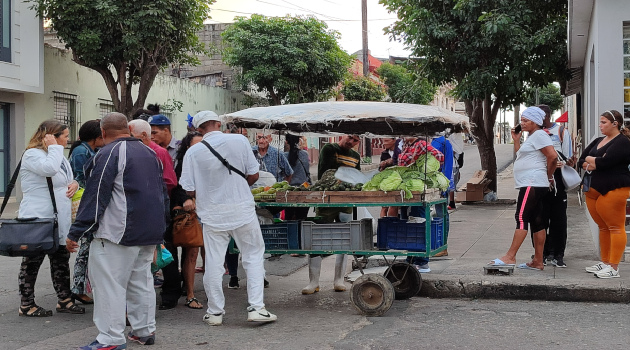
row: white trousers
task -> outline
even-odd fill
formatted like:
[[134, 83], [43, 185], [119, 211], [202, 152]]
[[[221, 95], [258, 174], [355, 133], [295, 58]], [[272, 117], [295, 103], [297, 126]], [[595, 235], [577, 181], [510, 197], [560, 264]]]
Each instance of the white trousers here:
[[126, 326], [125, 317], [126, 312], [134, 334], [141, 337], [150, 335], [156, 328], [155, 318], [156, 298], [150, 266], [156, 245], [144, 246], [127, 246], [119, 245], [103, 239], [94, 239], [91, 243], [88, 264], [88, 274], [93, 291], [94, 303], [93, 321], [100, 333], [95, 339], [100, 343], [110, 345], [119, 345], [127, 343], [124, 332]]
[[208, 225], [203, 225], [203, 231], [205, 251], [205, 270], [203, 281], [208, 301], [207, 313], [214, 314], [224, 314], [225, 300], [222, 285], [223, 276], [225, 271], [224, 267], [225, 255], [232, 236], [242, 255], [242, 263], [247, 275], [247, 292], [249, 305], [258, 310], [264, 307], [263, 296], [263, 284], [265, 272], [264, 267], [264, 254], [265, 248], [258, 220], [254, 219], [249, 223], [233, 230], [223, 231], [212, 230]]

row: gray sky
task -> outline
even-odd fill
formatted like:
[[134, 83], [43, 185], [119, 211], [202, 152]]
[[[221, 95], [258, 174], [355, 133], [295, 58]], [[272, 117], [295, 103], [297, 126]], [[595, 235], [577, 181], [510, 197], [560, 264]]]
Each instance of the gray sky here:
[[[217, 0], [211, 7], [211, 19], [205, 23], [232, 23], [235, 16], [243, 16], [248, 17], [253, 13], [269, 16], [302, 15], [311, 15], [326, 22], [330, 28], [338, 31], [341, 35], [339, 42], [342, 49], [349, 53], [353, 53], [362, 48], [361, 23], [361, 0], [311, 0], [307, 1], [301, 0]], [[397, 17], [394, 13], [390, 13], [376, 0], [368, 0], [368, 45], [374, 57], [407, 56], [411, 53], [404, 49], [404, 45], [398, 42], [390, 41], [388, 35], [384, 34], [383, 28], [393, 23]]]

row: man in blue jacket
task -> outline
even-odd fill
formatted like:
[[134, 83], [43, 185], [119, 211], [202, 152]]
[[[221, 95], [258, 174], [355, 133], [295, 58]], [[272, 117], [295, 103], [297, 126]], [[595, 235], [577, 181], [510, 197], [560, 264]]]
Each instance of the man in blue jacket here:
[[[110, 113], [101, 120], [101, 129], [105, 145], [86, 167], [87, 182], [75, 222], [70, 229], [67, 241], [67, 249], [73, 252], [78, 246], [76, 242], [85, 235], [94, 235], [90, 247], [89, 270], [88, 274], [93, 290], [95, 302], [93, 320], [99, 332], [94, 342], [78, 349], [87, 350], [105, 349], [116, 350], [127, 348], [124, 332], [126, 311], [132, 330], [127, 336], [130, 340], [149, 345], [155, 342], [155, 309], [156, 299], [150, 267], [156, 244], [162, 243], [168, 217], [168, 197], [162, 177], [162, 166], [154, 152], [139, 140], [130, 136], [126, 116], [120, 113]], [[152, 203], [151, 208], [147, 209], [146, 203]]]

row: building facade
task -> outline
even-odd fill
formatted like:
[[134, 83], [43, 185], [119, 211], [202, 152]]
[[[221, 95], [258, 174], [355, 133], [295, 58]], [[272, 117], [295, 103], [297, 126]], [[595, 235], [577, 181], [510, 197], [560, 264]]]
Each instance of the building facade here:
[[569, 114], [569, 128], [580, 140], [584, 146], [600, 135], [598, 125], [599, 115], [608, 109], [615, 109], [622, 112], [626, 121], [630, 121], [630, 2], [626, 0], [569, 0], [568, 46], [569, 64], [573, 75], [566, 88], [566, 93], [569, 97], [566, 102]]

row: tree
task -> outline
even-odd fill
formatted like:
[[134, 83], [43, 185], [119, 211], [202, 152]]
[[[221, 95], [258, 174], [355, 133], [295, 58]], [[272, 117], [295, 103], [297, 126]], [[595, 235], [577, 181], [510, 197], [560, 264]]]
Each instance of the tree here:
[[344, 82], [341, 92], [344, 96], [344, 100], [351, 101], [382, 101], [386, 95], [385, 89], [379, 84], [367, 77], [361, 75], [353, 76], [349, 74], [349, 77]]
[[[196, 33], [203, 28], [203, 22], [208, 16], [209, 6], [216, 0], [136, 0], [132, 1], [120, 0], [99, 1], [83, 0], [27, 0], [34, 3], [34, 7], [41, 18], [49, 19], [53, 30], [72, 52], [74, 62], [97, 71], [103, 78], [112, 99], [115, 110], [130, 117], [135, 111], [143, 107], [147, 96], [158, 72], [169, 64], [198, 64], [195, 54], [203, 54], [205, 50]], [[138, 85], [138, 91], [135, 103], [132, 94], [133, 85]]]
[[[544, 104], [549, 106], [552, 112], [561, 109], [563, 105], [563, 98], [560, 92], [560, 88], [553, 83], [549, 83], [549, 84], [541, 88], [530, 88], [525, 91], [525, 105], [529, 106], [533, 106], [539, 104]], [[538, 94], [538, 104], [536, 101], [536, 94]]]
[[491, 190], [496, 191], [496, 158], [493, 145], [496, 116], [501, 107], [519, 104], [523, 99], [523, 92], [527, 86], [540, 87], [554, 81], [565, 81], [568, 76], [566, 44], [567, 22], [567, 1], [543, 0], [534, 1], [528, 0], [379, 0], [391, 11], [397, 12], [398, 20], [385, 30], [395, 39], [401, 40], [411, 48], [415, 56], [424, 58], [423, 68], [429, 80], [438, 85], [456, 82], [455, 95], [463, 101], [472, 126], [472, 133], [476, 139], [483, 169], [488, 171]]
[[328, 98], [332, 88], [342, 81], [351, 62], [351, 57], [340, 48], [337, 42], [339, 34], [335, 31], [329, 30], [325, 23], [313, 17], [267, 17], [252, 14], [251, 18], [237, 17], [236, 22], [226, 29], [222, 35], [224, 43], [223, 61], [228, 65], [242, 68], [240, 80], [244, 87], [255, 87], [258, 91], [268, 94], [271, 105], [280, 105], [283, 101], [293, 103], [317, 101]]
[[393, 102], [398, 103], [428, 104], [433, 100], [436, 89], [427, 79], [420, 76], [413, 71], [408, 69], [401, 65], [393, 65], [389, 63], [383, 63], [376, 71], [383, 80], [387, 88], [388, 94]]

